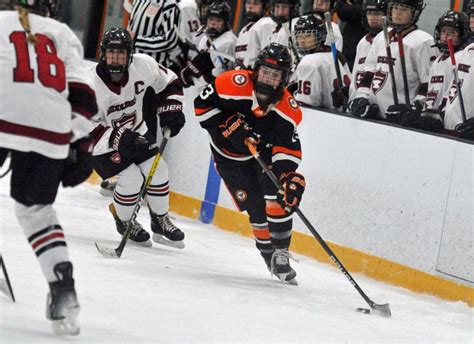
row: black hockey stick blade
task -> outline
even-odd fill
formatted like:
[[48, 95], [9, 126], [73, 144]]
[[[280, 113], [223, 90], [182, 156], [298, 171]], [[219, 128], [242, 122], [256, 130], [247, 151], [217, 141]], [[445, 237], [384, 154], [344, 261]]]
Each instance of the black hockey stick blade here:
[[0, 255], [0, 263], [3, 273], [5, 279], [0, 279], [0, 291], [2, 292], [14, 302], [15, 302], [15, 298], [13, 292], [13, 291], [5, 265], [3, 259], [2, 255]]

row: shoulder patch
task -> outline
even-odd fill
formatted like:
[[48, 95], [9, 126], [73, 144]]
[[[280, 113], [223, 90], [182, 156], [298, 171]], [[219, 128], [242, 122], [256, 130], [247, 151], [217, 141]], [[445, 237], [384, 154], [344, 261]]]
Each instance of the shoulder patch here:
[[234, 84], [239, 87], [244, 86], [247, 82], [248, 79], [247, 76], [243, 74], [237, 73], [232, 76], [232, 80], [233, 84]]
[[231, 97], [237, 99], [248, 98], [252, 97], [253, 89], [253, 85], [250, 71], [242, 70], [231, 70], [223, 73], [216, 78], [215, 82], [216, 90], [219, 96], [226, 97]]
[[302, 113], [301, 109], [295, 99], [293, 98], [288, 90], [285, 90], [284, 95], [279, 103], [275, 107], [280, 115], [286, 119], [292, 122], [297, 126], [298, 126], [302, 119]]

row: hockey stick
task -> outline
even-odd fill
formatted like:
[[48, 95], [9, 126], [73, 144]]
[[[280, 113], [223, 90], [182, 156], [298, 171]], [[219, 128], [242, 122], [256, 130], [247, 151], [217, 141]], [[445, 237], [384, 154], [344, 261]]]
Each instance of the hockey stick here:
[[161, 157], [168, 141], [170, 136], [170, 129], [167, 127], [165, 127], [162, 141], [160, 145], [159, 150], [153, 162], [145, 182], [142, 186], [140, 192], [140, 196], [135, 204], [133, 212], [131, 219], [127, 222], [127, 226], [126, 230], [123, 235], [120, 244], [116, 249], [107, 247], [101, 245], [96, 242], [95, 245], [100, 254], [105, 257], [110, 258], [120, 258], [122, 254], [133, 227], [132, 224], [138, 213], [140, 208], [140, 199], [144, 198], [152, 179], [161, 159]]
[[282, 26], [288, 36], [288, 44], [290, 49], [293, 53], [295, 58], [295, 62], [294, 65], [297, 66], [300, 62], [301, 60], [298, 52], [295, 46], [293, 39], [292, 30], [293, 12], [294, 11], [290, 10], [290, 15], [288, 23], [288, 29], [283, 23]]
[[448, 38], [448, 43], [449, 53], [450, 55], [454, 79], [459, 97], [461, 112], [463, 123], [466, 122], [466, 115], [463, 97], [461, 89], [461, 84], [458, 75], [457, 67], [456, 66], [456, 62], [453, 45], [452, 40], [452, 38]]
[[15, 299], [12, 287], [9, 278], [4, 261], [2, 256], [0, 253], [0, 264], [2, 268], [3, 274], [6, 280], [0, 279], [0, 291], [1, 291], [15, 302]]
[[398, 95], [394, 70], [394, 64], [392, 56], [389, 37], [388, 32], [388, 24], [387, 17], [383, 16], [383, 31], [385, 43], [387, 57], [389, 69], [390, 77], [391, 77], [392, 93], [393, 97], [394, 105], [399, 105]]
[[[329, 12], [325, 12], [324, 16], [325, 16], [326, 25], [330, 40], [331, 46], [331, 50], [335, 67], [339, 88], [341, 88], [344, 86], [340, 68], [339, 64], [337, 46], [336, 48], [335, 38], [332, 26], [332, 20], [331, 13]], [[343, 111], [345, 112], [347, 108], [347, 104], [343, 104]]]
[[[305, 225], [310, 231], [332, 260], [339, 269], [346, 277], [367, 303], [373, 311], [384, 317], [390, 317], [391, 315], [389, 304], [377, 304], [370, 299], [360, 287], [343, 265], [331, 249], [302, 212], [296, 205], [295, 211]], [[247, 141], [246, 144], [253, 157], [254, 157], [265, 173], [270, 179], [273, 184], [278, 188], [279, 192], [284, 192], [274, 173], [269, 169], [260, 157], [255, 147], [251, 142]], [[370, 310], [365, 308], [357, 308], [357, 311], [363, 313], [370, 314]]]
[[408, 83], [406, 67], [405, 53], [404, 51], [403, 36], [402, 32], [398, 32], [397, 35], [397, 40], [399, 51], [402, 73], [404, 88], [405, 101], [406, 105], [410, 105], [410, 100]]

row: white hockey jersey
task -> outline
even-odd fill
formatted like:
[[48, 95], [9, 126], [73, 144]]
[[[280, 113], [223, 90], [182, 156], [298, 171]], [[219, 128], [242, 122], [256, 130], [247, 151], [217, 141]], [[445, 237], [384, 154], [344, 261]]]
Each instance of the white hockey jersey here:
[[178, 0], [178, 7], [180, 11], [180, 15], [178, 29], [179, 27], [180, 32], [187, 40], [192, 41], [194, 35], [199, 29], [201, 25], [199, 20], [198, 13], [198, 8], [195, 0]]
[[[93, 155], [99, 155], [108, 153], [114, 151], [109, 146], [109, 139], [113, 128], [125, 126], [130, 129], [138, 132], [139, 134], [144, 135], [148, 130], [143, 117], [143, 99], [148, 87], [152, 87], [156, 94], [165, 90], [170, 83], [177, 79], [177, 75], [170, 70], [160, 65], [151, 57], [147, 55], [136, 53], [128, 70], [128, 78], [122, 82], [122, 87], [103, 80], [97, 71], [96, 65], [90, 72], [94, 75], [94, 84], [97, 91], [97, 101], [99, 109], [97, 119], [98, 125], [106, 128], [102, 135], [94, 147]], [[183, 102], [183, 98], [180, 94], [167, 97]]]
[[[370, 49], [365, 62], [364, 73], [370, 73], [371, 78], [366, 79], [367, 74], [363, 77], [371, 83], [362, 80], [356, 93], [355, 98], [360, 97], [368, 98], [371, 104], [377, 104], [379, 107], [379, 113], [380, 117], [385, 118], [385, 113], [387, 108], [394, 103], [392, 91], [392, 84], [387, 57], [383, 32], [380, 32], [376, 37]], [[407, 33], [403, 38], [410, 103], [414, 101], [417, 96], [421, 99], [424, 99], [429, 81], [429, 74], [430, 68], [433, 62], [439, 54], [438, 49], [433, 47], [434, 43], [433, 37], [429, 34], [420, 30], [416, 29]], [[399, 103], [405, 103], [404, 91], [403, 76], [399, 53], [398, 44], [393, 34], [393, 31], [389, 31], [391, 53], [394, 61], [394, 72], [396, 80], [397, 92]]]
[[370, 33], [366, 34], [358, 43], [352, 73], [352, 81], [350, 87], [350, 95], [349, 99], [352, 100], [356, 93], [356, 91], [359, 86], [363, 73], [365, 65], [365, 61], [366, 59], [375, 37]]
[[248, 50], [251, 45], [255, 43], [251, 41], [250, 29], [254, 26], [255, 22], [251, 22], [244, 26], [241, 30], [238, 36], [235, 47], [235, 58], [239, 63], [244, 65], [249, 68], [253, 68], [253, 65], [247, 65], [246, 62], [248, 62]]
[[0, 147], [26, 152], [35, 152], [53, 159], [65, 159], [68, 155], [71, 132], [72, 111], [79, 116], [89, 117], [94, 115], [87, 110], [87, 105], [71, 104], [67, 97], [73, 92], [86, 93], [95, 109], [95, 99], [94, 92], [90, 86], [92, 81], [83, 62], [83, 49], [81, 43], [69, 27], [53, 19], [33, 14], [28, 15], [32, 33], [37, 37], [36, 46], [27, 41], [27, 36], [20, 22], [17, 11], [0, 11]]
[[260, 53], [270, 42], [270, 37], [277, 26], [277, 23], [270, 17], [263, 17], [258, 20], [250, 29], [248, 33], [249, 37], [248, 39], [249, 43], [247, 47], [247, 52], [245, 56], [244, 62], [243, 62], [245, 66], [253, 66], [257, 58]]
[[[214, 66], [212, 70], [212, 75], [216, 77], [225, 71], [233, 69], [234, 63], [212, 51], [215, 50], [234, 56], [235, 46], [237, 39], [234, 33], [230, 30], [223, 33], [211, 42], [207, 35], [205, 33], [205, 27], [195, 35], [196, 46], [199, 51], [210, 51], [210, 55]], [[194, 78], [196, 88], [200, 88], [207, 86], [208, 82], [202, 77], [198, 79]], [[196, 54], [194, 51], [194, 57]]]
[[[474, 93], [474, 43], [472, 43], [462, 50], [457, 61], [458, 73], [462, 85], [461, 90], [463, 97], [466, 114], [466, 119], [474, 117], [474, 101], [473, 97]], [[463, 123], [462, 122], [460, 99], [457, 93], [455, 86], [453, 86], [450, 91], [445, 111], [444, 123], [445, 129], [454, 130], [457, 124]]]
[[[336, 109], [332, 104], [332, 98], [331, 94], [334, 90], [334, 86], [338, 85], [336, 72], [330, 47], [326, 47], [325, 52], [320, 52], [304, 56], [301, 60], [296, 69], [296, 75], [295, 79], [298, 84], [298, 90], [295, 96], [296, 100], [305, 104], [330, 109]], [[340, 70], [344, 85], [349, 86], [351, 81], [350, 76], [350, 71], [346, 63], [344, 66], [339, 60]]]

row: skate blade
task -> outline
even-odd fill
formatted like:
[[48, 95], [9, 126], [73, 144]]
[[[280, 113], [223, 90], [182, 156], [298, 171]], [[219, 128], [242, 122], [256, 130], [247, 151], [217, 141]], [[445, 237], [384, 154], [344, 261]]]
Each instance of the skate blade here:
[[283, 274], [275, 275], [281, 282], [283, 284], [293, 285], [297, 286], [298, 284], [298, 283], [295, 277], [289, 280], [287, 280], [287, 275], [288, 277], [289, 273], [281, 273]]
[[159, 234], [155, 233], [154, 233], [152, 238], [154, 242], [170, 247], [176, 248], [179, 249], [184, 249], [185, 247], [184, 241], [172, 241], [167, 239], [163, 236]]
[[133, 245], [136, 246], [142, 247], [146, 247], [148, 248], [152, 247], [152, 243], [151, 240], [149, 240], [142, 242], [132, 241], [134, 240], [129, 239], [128, 242]]
[[112, 198], [113, 196], [114, 191], [112, 190], [110, 190], [102, 188], [99, 191], [100, 195], [104, 196], [105, 197]]
[[78, 316], [79, 312], [79, 308], [69, 310], [68, 315], [66, 315], [64, 319], [56, 320], [51, 320], [53, 331], [57, 335], [78, 335], [80, 332], [80, 328]]

